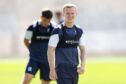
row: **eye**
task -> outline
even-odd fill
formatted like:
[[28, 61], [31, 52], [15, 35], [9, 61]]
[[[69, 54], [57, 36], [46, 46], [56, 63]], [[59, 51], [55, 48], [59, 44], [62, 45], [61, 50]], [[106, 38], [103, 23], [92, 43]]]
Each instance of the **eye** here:
[[67, 15], [71, 14], [69, 13], [68, 11]]

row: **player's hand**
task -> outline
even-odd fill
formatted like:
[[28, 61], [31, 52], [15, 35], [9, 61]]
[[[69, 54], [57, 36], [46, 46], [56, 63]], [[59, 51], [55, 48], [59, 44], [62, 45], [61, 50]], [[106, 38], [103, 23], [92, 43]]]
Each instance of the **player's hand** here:
[[56, 80], [57, 78], [56, 70], [54, 69], [52, 70], [50, 70], [50, 79], [52, 80]]
[[80, 75], [85, 73], [83, 72], [85, 71], [83, 66], [79, 66], [81, 67], [78, 67], [77, 71]]

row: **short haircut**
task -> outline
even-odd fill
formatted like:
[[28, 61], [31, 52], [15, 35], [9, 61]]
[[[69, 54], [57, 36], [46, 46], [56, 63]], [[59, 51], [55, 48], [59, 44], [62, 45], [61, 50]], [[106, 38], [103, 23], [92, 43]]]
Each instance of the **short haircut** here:
[[51, 10], [49, 9], [43, 9], [42, 14], [42, 16], [48, 19], [51, 19], [53, 16], [53, 14]]
[[73, 4], [69, 3], [65, 4], [63, 7], [63, 12], [65, 8], [73, 8], [73, 6], [76, 10], [77, 8], [77, 6]]
[[62, 11], [58, 10], [56, 12], [55, 10], [55, 15], [58, 15], [56, 16], [61, 15], [62, 15]]

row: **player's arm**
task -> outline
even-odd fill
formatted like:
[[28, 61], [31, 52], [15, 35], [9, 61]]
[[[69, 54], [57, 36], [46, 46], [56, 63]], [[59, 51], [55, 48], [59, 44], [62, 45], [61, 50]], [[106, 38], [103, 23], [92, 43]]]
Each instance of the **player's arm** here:
[[85, 59], [86, 61], [85, 52], [85, 44], [84, 39], [84, 35], [83, 33], [80, 39], [79, 47], [80, 51], [80, 62], [81, 60], [80, 66], [78, 70], [79, 74], [83, 74], [84, 73], [85, 65]]
[[49, 41], [47, 55], [48, 53], [48, 60], [50, 68], [50, 79], [55, 80], [57, 79], [57, 77], [55, 69], [55, 49], [58, 43], [59, 39], [58, 34], [55, 34], [51, 36]]
[[33, 32], [31, 30], [27, 30], [25, 34], [24, 41], [24, 45], [28, 48], [31, 42], [31, 40]]
[[48, 48], [48, 60], [50, 68], [50, 70], [54, 70], [55, 68], [55, 47], [49, 45]]
[[50, 79], [52, 80], [56, 80], [57, 78], [56, 72], [55, 69], [55, 47], [49, 46], [48, 47], [48, 60], [50, 68]]
[[28, 39], [24, 38], [24, 45], [28, 48], [30, 44], [30, 41]]
[[[85, 52], [85, 46], [80, 46], [82, 45], [79, 46], [80, 52], [80, 59], [81, 63], [80, 64], [80, 68], [84, 69], [85, 67], [85, 59], [86, 61]], [[82, 74], [84, 72], [83, 70]], [[80, 74], [81, 74], [81, 73], [80, 72]]]

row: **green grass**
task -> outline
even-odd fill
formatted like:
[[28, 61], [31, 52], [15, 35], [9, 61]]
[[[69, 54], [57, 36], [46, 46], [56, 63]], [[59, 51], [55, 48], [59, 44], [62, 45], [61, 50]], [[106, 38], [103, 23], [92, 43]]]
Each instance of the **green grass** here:
[[[126, 84], [126, 58], [113, 58], [115, 59], [111, 58], [101, 58], [103, 59], [97, 58], [99, 59], [88, 59], [87, 62], [86, 67], [86, 71], [84, 75], [80, 75], [79, 84]], [[23, 77], [26, 64], [27, 63], [26, 60], [17, 60], [11, 59], [9, 60], [0, 60], [0, 84], [20, 84]], [[38, 75], [37, 73], [36, 78], [34, 78], [31, 84], [40, 84], [39, 77], [39, 73]], [[56, 82], [51, 82], [51, 84], [56, 84]]]

